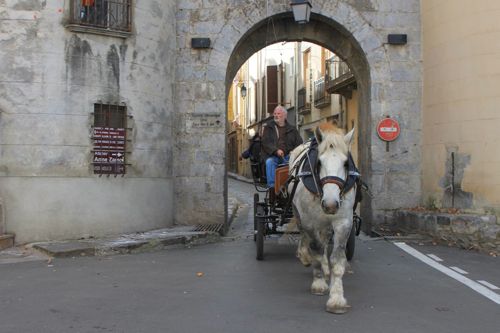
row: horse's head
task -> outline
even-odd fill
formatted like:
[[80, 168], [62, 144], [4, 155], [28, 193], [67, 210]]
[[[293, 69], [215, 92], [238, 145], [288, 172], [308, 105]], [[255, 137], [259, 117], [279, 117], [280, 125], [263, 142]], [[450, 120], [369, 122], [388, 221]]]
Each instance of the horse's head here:
[[323, 210], [326, 214], [335, 214], [340, 207], [341, 199], [341, 193], [345, 183], [347, 175], [346, 163], [347, 163], [350, 146], [353, 136], [354, 128], [347, 134], [335, 125], [330, 123], [325, 123], [318, 126], [315, 131], [315, 135], [318, 145], [319, 174], [322, 191], [321, 205]]

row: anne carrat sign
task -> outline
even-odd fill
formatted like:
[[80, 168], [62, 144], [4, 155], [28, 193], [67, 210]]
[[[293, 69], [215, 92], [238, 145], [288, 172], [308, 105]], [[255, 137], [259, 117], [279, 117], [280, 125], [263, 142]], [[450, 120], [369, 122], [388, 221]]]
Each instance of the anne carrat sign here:
[[384, 118], [378, 123], [377, 128], [377, 133], [381, 140], [388, 142], [394, 141], [399, 135], [400, 133], [400, 128], [399, 123], [395, 120], [391, 118]]

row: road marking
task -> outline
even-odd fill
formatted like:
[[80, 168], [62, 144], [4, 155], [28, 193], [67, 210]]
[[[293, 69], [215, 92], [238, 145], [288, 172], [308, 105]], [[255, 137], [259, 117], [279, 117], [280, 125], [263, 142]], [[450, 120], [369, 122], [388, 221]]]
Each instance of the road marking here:
[[461, 269], [459, 267], [451, 266], [450, 268], [457, 272], [461, 274], [468, 274], [468, 272]]
[[427, 256], [435, 260], [435, 261], [442, 262], [443, 260], [437, 256], [433, 254], [427, 254]]
[[486, 281], [482, 280], [480, 280], [476, 281], [487, 287], [490, 289], [495, 290], [500, 290], [500, 288]]
[[425, 255], [411, 247], [403, 242], [394, 242], [394, 244], [404, 251], [439, 271], [460, 282], [477, 292], [491, 300], [500, 306], [500, 296], [484, 286], [460, 274], [437, 262], [431, 259]]

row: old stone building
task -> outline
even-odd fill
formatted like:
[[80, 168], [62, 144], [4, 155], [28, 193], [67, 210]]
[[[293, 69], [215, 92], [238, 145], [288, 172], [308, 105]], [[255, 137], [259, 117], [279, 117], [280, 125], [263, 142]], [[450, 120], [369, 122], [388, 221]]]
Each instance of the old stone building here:
[[[439, 197], [445, 192], [448, 152], [455, 152], [464, 192], [481, 194], [462, 197], [475, 208], [500, 207], [500, 193], [486, 183], [480, 170], [494, 170], [499, 163], [484, 151], [477, 159], [475, 144], [462, 145], [462, 137], [453, 137], [456, 116], [464, 130], [471, 117], [484, 119], [483, 125], [492, 126], [499, 121], [494, 108], [496, 78], [480, 71], [484, 77], [464, 80], [477, 74], [469, 65], [486, 66], [473, 61], [474, 53], [467, 53], [456, 40], [459, 33], [451, 28], [466, 7], [478, 14], [468, 20], [469, 27], [488, 40], [498, 34], [492, 15], [496, 3], [463, 5], [465, 1], [450, 2], [445, 5], [436, 0], [313, 0], [310, 23], [299, 25], [294, 21], [289, 2], [281, 0], [142, 0], [54, 0], [0, 0], [0, 188], [2, 224], [0, 232], [15, 233], [18, 242], [82, 237], [166, 227], [175, 224], [219, 223], [225, 219], [227, 193], [225, 157], [227, 100], [231, 83], [242, 64], [253, 54], [267, 45], [285, 41], [306, 41], [325, 47], [347, 62], [356, 79], [358, 91], [358, 159], [362, 173], [376, 195], [361, 205], [366, 228], [384, 221], [391, 210], [420, 205], [430, 196]], [[396, 119], [402, 128], [400, 137], [388, 145], [377, 137], [374, 126], [386, 115]], [[492, 132], [481, 131], [484, 139], [477, 144], [495, 149]], [[406, 35], [408, 42], [397, 45], [388, 42], [388, 34]], [[466, 55], [472, 62], [460, 63], [460, 72], [449, 66], [450, 61]], [[483, 95], [480, 88], [485, 81], [491, 94]], [[448, 16], [444, 29], [439, 29], [439, 19]], [[484, 47], [491, 55], [496, 52], [493, 45]], [[488, 58], [494, 71], [500, 66]], [[467, 99], [461, 100], [459, 91], [465, 91]], [[448, 32], [455, 38], [445, 38], [444, 31]], [[478, 171], [468, 175], [468, 167]], [[471, 37], [469, 47], [476, 45]]]

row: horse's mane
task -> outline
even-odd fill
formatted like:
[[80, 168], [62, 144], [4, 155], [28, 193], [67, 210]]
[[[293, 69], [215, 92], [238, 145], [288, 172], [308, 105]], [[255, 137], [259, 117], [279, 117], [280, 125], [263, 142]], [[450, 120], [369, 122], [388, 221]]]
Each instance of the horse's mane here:
[[[345, 131], [336, 125], [329, 122], [326, 122], [319, 125], [318, 128], [322, 134], [322, 142], [318, 146], [318, 150], [320, 154], [324, 153], [327, 148], [331, 145], [337, 150], [341, 153], [347, 156], [348, 154], [349, 148], [344, 140]], [[293, 150], [290, 155], [290, 161], [289, 161], [291, 168], [296, 162], [298, 157], [302, 155], [303, 152], [310, 148], [311, 142], [309, 141], [300, 145]]]
[[345, 131], [343, 129], [339, 128], [334, 124], [327, 122], [319, 125], [318, 128], [322, 135], [322, 140], [318, 147], [319, 153], [322, 153], [331, 145], [342, 154], [347, 155], [348, 153], [348, 147], [344, 140]]

